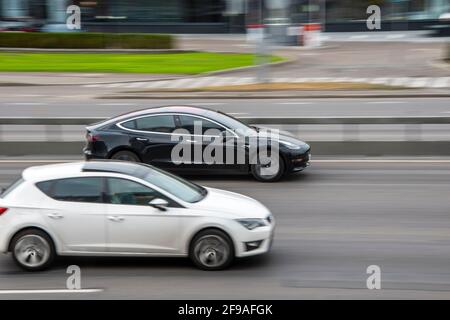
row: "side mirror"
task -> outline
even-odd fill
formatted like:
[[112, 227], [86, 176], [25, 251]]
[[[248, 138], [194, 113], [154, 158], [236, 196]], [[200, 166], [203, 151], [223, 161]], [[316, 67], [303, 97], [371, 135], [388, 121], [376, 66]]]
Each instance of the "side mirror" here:
[[169, 204], [168, 201], [160, 198], [155, 198], [148, 203], [149, 205], [162, 211], [166, 211], [168, 209], [166, 208]]

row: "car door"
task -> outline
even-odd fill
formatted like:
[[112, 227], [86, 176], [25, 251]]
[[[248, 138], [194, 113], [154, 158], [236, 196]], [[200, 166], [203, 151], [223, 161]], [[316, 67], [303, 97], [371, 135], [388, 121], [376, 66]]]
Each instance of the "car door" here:
[[[189, 165], [186, 165], [186, 168], [196, 171], [211, 170], [220, 171], [237, 170], [240, 168], [236, 158], [237, 153], [236, 149], [237, 145], [236, 136], [222, 125], [211, 120], [200, 117], [180, 114], [177, 118], [178, 127], [188, 131], [191, 135], [191, 160]], [[221, 153], [216, 153], [217, 150], [222, 150]]]
[[[107, 218], [108, 250], [114, 253], [173, 254], [181, 252], [182, 248], [180, 241], [179, 235], [181, 220], [179, 216], [180, 210], [185, 210], [171, 200], [149, 187], [135, 181], [123, 178], [113, 178], [107, 178]], [[150, 201], [157, 198], [161, 198], [169, 202], [169, 206], [166, 211], [162, 211], [149, 205]]]
[[44, 218], [51, 227], [53, 232], [64, 246], [66, 250], [76, 252], [104, 252], [106, 249], [106, 235], [105, 220], [106, 206], [103, 200], [103, 177], [79, 177], [71, 178], [61, 179], [38, 183], [37, 186], [45, 193], [53, 199], [44, 212]]
[[176, 145], [177, 141], [172, 141], [172, 132], [176, 129], [174, 117], [172, 114], [158, 114], [156, 115], [149, 115], [125, 121], [119, 124], [121, 127], [128, 131], [130, 141], [129, 143], [131, 147], [139, 153], [145, 163], [148, 163], [163, 168], [169, 168], [173, 166], [171, 159], [171, 154], [172, 148]]

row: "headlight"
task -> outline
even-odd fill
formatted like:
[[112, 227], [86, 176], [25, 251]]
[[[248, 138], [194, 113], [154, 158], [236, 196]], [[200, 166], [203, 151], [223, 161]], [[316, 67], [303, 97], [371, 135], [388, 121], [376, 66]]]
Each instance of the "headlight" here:
[[256, 218], [252, 219], [241, 219], [235, 220], [238, 222], [247, 229], [252, 230], [256, 228], [266, 226], [266, 224], [264, 221], [264, 219], [259, 219]]
[[287, 141], [280, 141], [279, 143], [285, 146], [290, 149], [296, 150], [301, 149], [302, 146], [297, 144], [292, 143]]

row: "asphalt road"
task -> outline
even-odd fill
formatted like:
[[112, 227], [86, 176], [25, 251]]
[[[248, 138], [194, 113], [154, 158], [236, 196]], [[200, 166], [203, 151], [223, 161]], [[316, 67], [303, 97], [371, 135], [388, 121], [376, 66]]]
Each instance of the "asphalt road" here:
[[[371, 161], [315, 160], [307, 171], [275, 184], [258, 183], [247, 177], [190, 177], [195, 181], [208, 186], [222, 188], [251, 196], [259, 200], [271, 209], [278, 221], [273, 251], [267, 256], [238, 261], [230, 270], [216, 272], [197, 271], [186, 259], [86, 259], [64, 258], [51, 270], [39, 273], [23, 273], [13, 264], [9, 256], [0, 256], [0, 298], [44, 299], [48, 298], [77, 299], [127, 298], [132, 299], [316, 299], [320, 298], [333, 299], [397, 299], [401, 298], [424, 299], [450, 299], [450, 218], [448, 196], [450, 189], [450, 160], [390, 160], [379, 159]], [[94, 293], [33, 293], [21, 291], [13, 294], [3, 290], [65, 289], [67, 265], [78, 264], [82, 271], [82, 287], [102, 290]], [[25, 162], [0, 160], [0, 185], [7, 184], [17, 177], [22, 169], [35, 164], [32, 160], [18, 159]], [[377, 264], [381, 269], [381, 290], [366, 290], [366, 267]]]
[[237, 115], [248, 116], [256, 115], [261, 116], [446, 116], [450, 115], [450, 106], [448, 98], [372, 98], [358, 99], [354, 98], [328, 99], [189, 99], [97, 99], [98, 96], [106, 96], [117, 91], [113, 88], [86, 88], [78, 86], [38, 86], [22, 87], [0, 87], [0, 117], [9, 116], [111, 116], [138, 109], [166, 105], [195, 105], [219, 110]]
[[[185, 100], [169, 100], [95, 99], [97, 94], [105, 95], [113, 89], [84, 88], [75, 86], [53, 87], [0, 87], [0, 117], [67, 117], [71, 116], [94, 117], [110, 117], [134, 110], [165, 105], [194, 105], [223, 111], [238, 117], [259, 116], [303, 116], [307, 117], [336, 116], [362, 117], [379, 116], [450, 116], [450, 106], [448, 98], [444, 98], [346, 99], [239, 99], [205, 100], [201, 99]], [[286, 126], [281, 129], [295, 132], [303, 139], [309, 141], [334, 141], [343, 139], [342, 125], [311, 125], [309, 126]], [[354, 138], [365, 140], [405, 140], [405, 134], [409, 134], [411, 129], [404, 126], [386, 125], [359, 126], [359, 132]], [[46, 140], [48, 136], [43, 127], [35, 126], [5, 126], [0, 130], [2, 140]], [[421, 128], [421, 140], [450, 140], [450, 125], [428, 125]], [[60, 139], [67, 140], [84, 140], [84, 127], [64, 127]]]

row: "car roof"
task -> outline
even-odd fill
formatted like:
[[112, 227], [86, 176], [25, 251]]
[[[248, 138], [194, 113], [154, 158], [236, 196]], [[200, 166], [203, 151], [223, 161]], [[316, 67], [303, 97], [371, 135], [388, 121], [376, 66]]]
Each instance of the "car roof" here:
[[172, 105], [170, 106], [165, 106], [149, 108], [139, 110], [130, 112], [108, 119], [91, 125], [86, 128], [89, 129], [95, 129], [101, 127], [131, 118], [147, 115], [157, 114], [162, 113], [186, 113], [194, 115], [198, 115], [203, 116], [213, 111], [209, 109], [192, 106], [182, 105]]
[[36, 182], [41, 181], [66, 178], [76, 176], [83, 176], [83, 173], [89, 173], [93, 172], [104, 173], [108, 172], [135, 176], [135, 177], [148, 172], [148, 170], [153, 168], [150, 166], [145, 166], [131, 162], [119, 161], [106, 161], [96, 160], [94, 161], [84, 161], [65, 163], [51, 164], [47, 165], [35, 166], [25, 169], [22, 174], [24, 180]]

